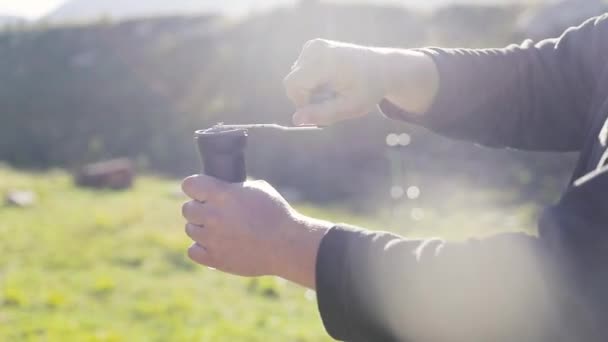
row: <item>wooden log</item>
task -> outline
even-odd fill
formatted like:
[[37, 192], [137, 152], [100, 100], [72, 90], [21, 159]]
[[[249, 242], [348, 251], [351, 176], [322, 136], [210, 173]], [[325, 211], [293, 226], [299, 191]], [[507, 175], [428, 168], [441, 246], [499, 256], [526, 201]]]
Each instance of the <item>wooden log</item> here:
[[120, 158], [86, 165], [77, 172], [75, 176], [75, 182], [78, 186], [101, 189], [113, 189], [118, 190], [131, 188], [135, 179], [135, 170], [133, 162], [125, 158]]

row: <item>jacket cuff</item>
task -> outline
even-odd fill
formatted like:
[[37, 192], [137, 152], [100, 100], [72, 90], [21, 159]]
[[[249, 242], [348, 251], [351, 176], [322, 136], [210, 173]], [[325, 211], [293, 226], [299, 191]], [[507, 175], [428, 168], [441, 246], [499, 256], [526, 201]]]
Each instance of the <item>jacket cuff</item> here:
[[316, 286], [318, 306], [324, 326], [330, 336], [338, 340], [344, 339], [348, 334], [347, 320], [346, 318], [350, 296], [348, 292], [349, 287], [347, 283], [349, 277], [348, 273], [350, 267], [348, 257], [348, 253], [350, 241], [358, 236], [357, 229], [354, 228], [337, 226], [329, 230], [321, 242], [317, 256], [316, 267]]

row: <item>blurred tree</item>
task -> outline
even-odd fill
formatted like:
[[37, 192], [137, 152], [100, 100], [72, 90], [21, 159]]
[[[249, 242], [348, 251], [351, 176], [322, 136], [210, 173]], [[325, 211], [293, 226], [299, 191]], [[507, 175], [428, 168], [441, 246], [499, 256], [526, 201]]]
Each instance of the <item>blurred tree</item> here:
[[[374, 45], [413, 47], [430, 44], [432, 31], [437, 39], [470, 45], [503, 44], [510, 33], [517, 8], [459, 6], [447, 8], [430, 17], [399, 7], [330, 4], [307, 1], [294, 9], [282, 9], [232, 22], [213, 16], [171, 17], [114, 22], [107, 21], [75, 26], [33, 27], [0, 33], [0, 150], [0, 159], [24, 167], [77, 166], [96, 158], [129, 157], [144, 161], [152, 170], [177, 175], [184, 175], [201, 169], [192, 141], [192, 131], [223, 121], [229, 123], [275, 122], [289, 123], [293, 108], [284, 95], [281, 80], [307, 40], [320, 37]], [[336, 200], [385, 196], [390, 187], [389, 164], [385, 158], [385, 136], [395, 129], [395, 123], [374, 116], [329, 128], [323, 134], [290, 136], [270, 133], [252, 135], [248, 153], [251, 175], [264, 178], [279, 186], [298, 190], [303, 199]], [[475, 182], [509, 182], [509, 171], [502, 166], [526, 162], [549, 173], [557, 173], [551, 158], [522, 156], [509, 152], [496, 153], [436, 138], [403, 124], [416, 142], [409, 150], [407, 172], [432, 175], [450, 168], [454, 177], [458, 174], [469, 177], [475, 161], [485, 158], [493, 161], [484, 174], [474, 174]]]

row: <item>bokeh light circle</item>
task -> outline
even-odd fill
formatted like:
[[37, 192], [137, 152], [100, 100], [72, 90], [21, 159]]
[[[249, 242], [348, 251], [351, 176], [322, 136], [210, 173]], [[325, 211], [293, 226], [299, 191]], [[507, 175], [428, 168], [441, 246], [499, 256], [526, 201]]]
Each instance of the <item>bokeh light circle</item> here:
[[403, 133], [398, 136], [398, 144], [401, 146], [407, 146], [411, 144], [412, 139], [410, 135], [406, 133]]
[[388, 134], [386, 138], [386, 144], [391, 147], [394, 147], [398, 145], [399, 143], [399, 137], [397, 134], [391, 133], [392, 134]]
[[420, 189], [416, 186], [411, 186], [407, 189], [406, 193], [408, 198], [413, 200], [419, 198], [421, 193]]

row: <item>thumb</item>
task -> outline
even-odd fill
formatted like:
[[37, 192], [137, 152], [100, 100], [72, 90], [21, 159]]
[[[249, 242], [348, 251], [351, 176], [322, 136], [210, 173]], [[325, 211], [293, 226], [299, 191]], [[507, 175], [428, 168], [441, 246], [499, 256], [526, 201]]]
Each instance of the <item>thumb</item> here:
[[217, 179], [203, 174], [190, 176], [182, 181], [182, 191], [189, 197], [195, 200], [202, 202], [208, 201], [208, 200], [220, 197], [227, 190], [228, 184]]

